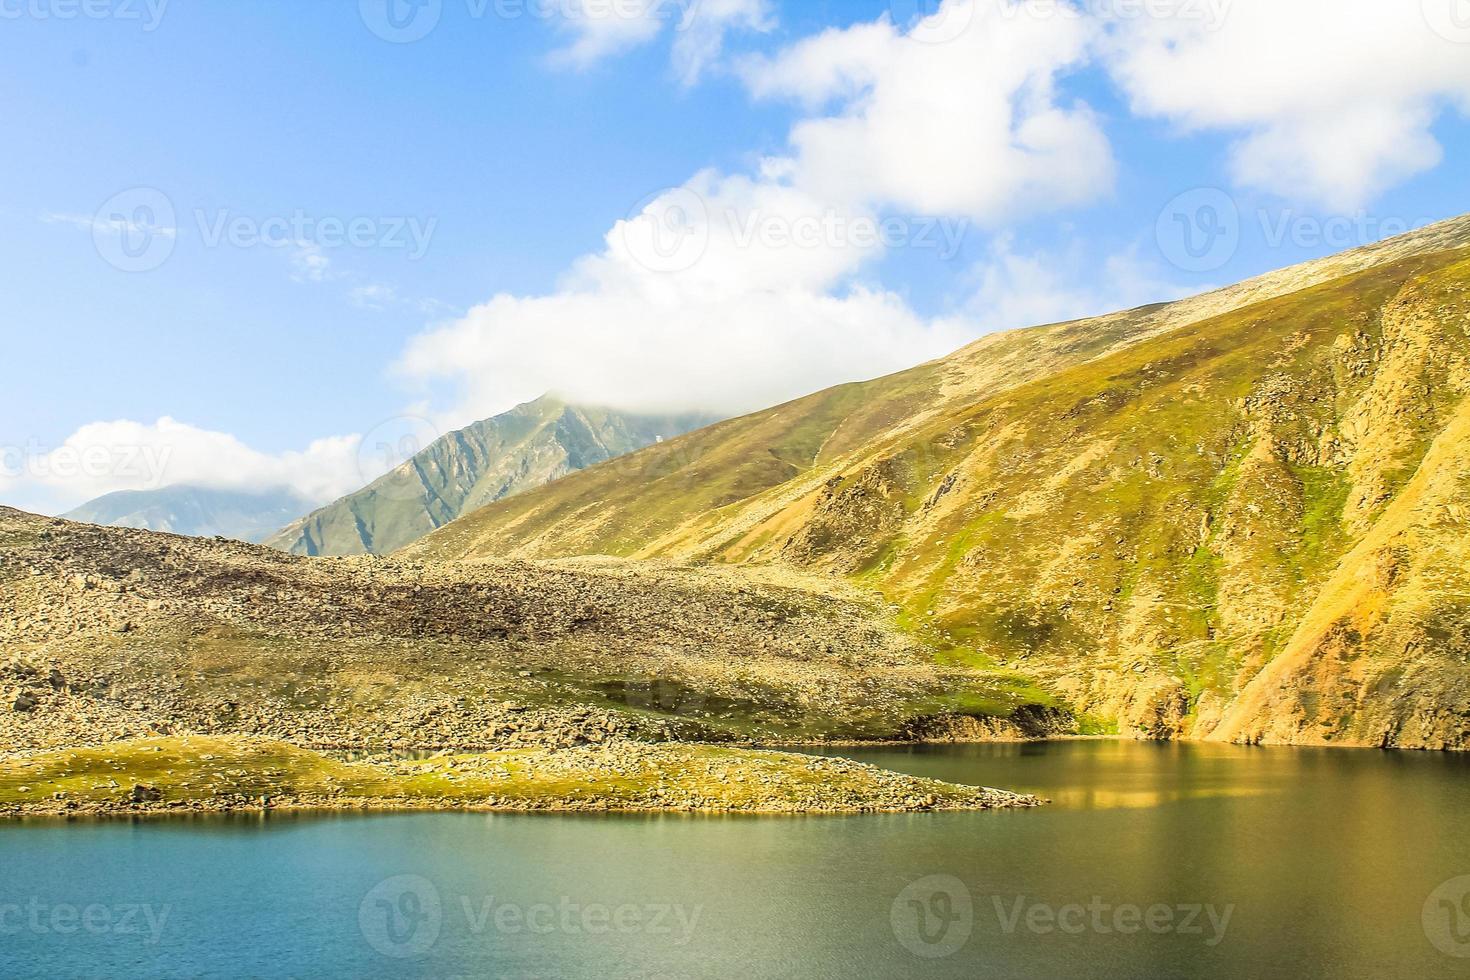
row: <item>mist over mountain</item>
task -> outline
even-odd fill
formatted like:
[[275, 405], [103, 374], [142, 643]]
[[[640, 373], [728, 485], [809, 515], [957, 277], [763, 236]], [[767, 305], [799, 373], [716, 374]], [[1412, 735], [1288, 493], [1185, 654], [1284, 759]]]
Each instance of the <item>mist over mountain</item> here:
[[286, 522], [294, 519], [312, 507], [312, 503], [289, 489], [266, 490], [258, 492], [214, 489], [195, 486], [176, 485], [154, 490], [113, 492], [86, 503], [63, 515], [66, 519], [86, 523], [158, 531], [198, 537], [218, 536], [257, 543], [271, 536]]

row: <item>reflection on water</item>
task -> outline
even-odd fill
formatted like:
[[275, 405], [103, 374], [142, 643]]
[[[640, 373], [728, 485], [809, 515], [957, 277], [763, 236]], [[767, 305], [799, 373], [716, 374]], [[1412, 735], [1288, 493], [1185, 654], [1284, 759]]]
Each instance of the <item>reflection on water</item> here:
[[1038, 811], [796, 818], [438, 814], [25, 823], [0, 826], [0, 976], [625, 977], [1464, 977], [1469, 971], [1470, 910], [1470, 850], [1463, 817], [1470, 805], [1470, 761], [1460, 756], [1084, 741], [1046, 744], [895, 748], [837, 753], [920, 774], [1035, 792], [1056, 802]]
[[971, 781], [978, 770], [995, 786], [1034, 792], [1062, 808], [1095, 810], [1148, 808], [1195, 799], [1288, 793], [1292, 789], [1294, 775], [1306, 759], [1295, 754], [1287, 765], [1268, 762], [1270, 751], [1256, 747], [1143, 743], [1106, 739], [1091, 739], [1072, 742], [1010, 743], [970, 746], [921, 746], [873, 751], [838, 750], [821, 753], [846, 755], [889, 768], [961, 782]]

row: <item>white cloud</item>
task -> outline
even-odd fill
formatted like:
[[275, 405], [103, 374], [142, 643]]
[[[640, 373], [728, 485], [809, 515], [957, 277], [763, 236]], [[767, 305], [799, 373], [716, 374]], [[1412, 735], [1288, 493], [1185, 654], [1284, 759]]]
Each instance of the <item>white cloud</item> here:
[[572, 36], [571, 42], [551, 54], [552, 64], [580, 70], [653, 41], [667, 29], [674, 31], [673, 58], [676, 73], [685, 84], [693, 84], [721, 55], [727, 34], [733, 30], [769, 31], [774, 25], [769, 0], [565, 0], [559, 6], [561, 29]]
[[132, 219], [116, 216], [104, 219], [98, 215], [83, 215], [71, 213], [47, 212], [42, 215], [41, 220], [49, 224], [65, 224], [98, 236], [149, 235], [170, 238], [177, 238], [177, 228], [170, 226], [142, 226]]
[[[741, 71], [752, 94], [762, 98], [788, 97], [811, 109], [833, 103], [832, 114], [800, 121], [792, 132], [792, 183], [855, 206], [888, 207], [930, 214], [963, 214], [985, 222], [998, 222], [1028, 212], [1061, 208], [1091, 200], [1111, 189], [1115, 170], [1110, 147], [1093, 112], [1084, 103], [1062, 104], [1055, 89], [1058, 77], [1085, 64], [1098, 26], [1092, 19], [1025, 15], [1033, 3], [1013, 5], [1006, 0], [947, 0], [936, 12], [904, 33], [888, 19], [816, 35], [769, 59], [746, 60]], [[944, 28], [944, 39], [920, 40]]]
[[57, 514], [101, 495], [120, 490], [150, 490], [177, 484], [240, 490], [263, 490], [287, 487], [313, 502], [323, 502], [354, 490], [381, 473], [365, 471], [359, 453], [360, 435], [331, 437], [314, 441], [303, 450], [270, 454], [249, 447], [231, 434], [206, 430], [164, 416], [152, 424], [127, 420], [98, 422], [82, 426], [58, 446], [0, 446], [0, 492], [24, 506]]
[[967, 314], [985, 330], [1064, 322], [1130, 309], [1147, 304], [1170, 301], [1203, 291], [1200, 287], [1171, 282], [1156, 268], [1129, 251], [1099, 259], [1078, 246], [1062, 251], [1039, 251], [1026, 254], [1016, 252], [1010, 239], [1004, 235], [992, 245], [991, 254], [973, 270], [975, 288], [966, 308]]
[[309, 241], [298, 241], [291, 246], [288, 253], [292, 269], [292, 279], [298, 282], [323, 282], [330, 276], [331, 260], [319, 244]]
[[1364, 206], [1380, 191], [1439, 164], [1443, 154], [1431, 128], [1449, 103], [1470, 111], [1470, 50], [1433, 30], [1425, 12], [1436, 4], [1458, 0], [1233, 0], [1214, 17], [1187, 16], [1202, 9], [1198, 0], [1177, 0], [1182, 6], [1175, 16], [1118, 20], [1111, 29], [1107, 61], [1137, 114], [1169, 119], [1187, 131], [1219, 130], [1240, 137], [1230, 153], [1235, 177], [1240, 183], [1343, 210]]
[[[937, 17], [972, 28], [948, 44], [927, 44], [904, 35], [887, 20], [824, 34], [770, 60], [745, 64], [743, 74], [757, 95], [794, 97], [816, 114], [793, 129], [791, 154], [765, 160], [751, 176], [705, 172], [660, 195], [609, 230], [602, 251], [577, 261], [554, 294], [538, 296], [499, 295], [455, 322], [421, 334], [398, 362], [403, 375], [427, 385], [444, 378], [458, 383], [455, 419], [479, 418], [551, 389], [580, 401], [644, 410], [698, 408], [730, 412], [759, 408], [833, 384], [898, 370], [957, 348], [976, 335], [971, 321], [921, 318], [900, 297], [863, 279], [866, 268], [892, 248], [915, 247], [932, 230], [917, 219], [896, 219], [894, 208], [989, 219], [1088, 198], [1110, 186], [1113, 167], [1108, 145], [1085, 106], [1063, 109], [1053, 102], [1053, 77], [1084, 57], [1089, 28], [1070, 21], [1059, 31], [1002, 15], [999, 0], [950, 0]], [[968, 226], [951, 222], [937, 238], [951, 242]]]
[[398, 298], [395, 289], [389, 285], [378, 283], [374, 283], [354, 287], [349, 293], [349, 300], [352, 305], [358, 308], [373, 311], [381, 311], [396, 303]]
[[574, 38], [569, 44], [553, 53], [552, 62], [565, 67], [585, 69], [604, 59], [651, 41], [661, 32], [663, 24], [660, 16], [658, 0], [621, 0], [617, 2], [602, 0], [569, 0], [560, 8], [563, 16], [560, 27]]
[[672, 55], [675, 73], [685, 85], [692, 85], [721, 58], [726, 38], [731, 31], [740, 30], [762, 33], [771, 31], [777, 25], [769, 0], [692, 0], [687, 10], [676, 26]]
[[605, 250], [578, 263], [553, 296], [496, 296], [458, 321], [417, 337], [400, 360], [400, 370], [416, 380], [453, 379], [464, 394], [455, 421], [481, 417], [552, 390], [582, 402], [651, 411], [698, 407], [732, 413], [777, 403], [835, 382], [879, 375], [955, 349], [971, 338], [958, 324], [925, 322], [893, 294], [857, 283], [853, 275], [882, 248], [864, 237], [865, 215], [836, 210], [768, 178], [724, 177], [709, 172], [660, 197], [607, 233]]

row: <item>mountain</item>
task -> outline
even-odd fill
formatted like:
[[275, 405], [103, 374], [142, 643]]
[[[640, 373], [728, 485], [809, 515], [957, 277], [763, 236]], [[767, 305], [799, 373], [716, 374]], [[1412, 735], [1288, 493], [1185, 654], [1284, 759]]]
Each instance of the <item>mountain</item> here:
[[893, 737], [917, 719], [973, 701], [967, 671], [933, 663], [924, 645], [887, 621], [883, 608], [863, 591], [782, 569], [762, 570], [614, 561], [423, 563], [387, 558], [309, 558], [240, 542], [78, 524], [0, 508], [0, 741], [14, 748], [47, 748], [145, 737], [150, 731], [269, 737], [304, 746], [513, 747], [517, 744], [581, 744], [604, 737], [788, 742], [819, 738]]
[[[1037, 805], [1031, 797], [916, 778], [849, 762], [710, 743], [892, 733], [917, 711], [931, 711], [965, 688], [965, 676], [927, 662], [922, 646], [882, 621], [871, 600], [793, 575], [611, 563], [474, 563], [427, 566], [390, 559], [298, 557], [246, 543], [79, 524], [0, 508], [0, 789], [0, 814], [168, 810], [431, 808], [805, 812], [909, 811]], [[348, 764], [341, 750], [365, 756]]]
[[388, 553], [481, 506], [556, 480], [564, 475], [704, 426], [715, 419], [703, 414], [644, 416], [570, 405], [554, 397], [547, 396], [444, 436], [375, 482], [297, 521], [265, 540], [272, 547], [300, 555], [335, 556]]
[[254, 493], [178, 485], [155, 490], [114, 492], [93, 500], [64, 515], [67, 519], [84, 523], [169, 532], [183, 535], [205, 537], [219, 536], [253, 542], [263, 541], [283, 525], [311, 508], [312, 504], [289, 490], [283, 489]]
[[1148, 737], [1461, 748], [1470, 746], [1470, 247], [1470, 217], [1177, 303], [987, 337], [947, 358], [880, 380], [845, 386], [700, 431], [473, 513], [404, 550], [409, 559], [598, 555], [777, 565], [837, 576], [883, 593], [900, 625], [931, 644], [939, 661], [1033, 683], [1089, 726]]

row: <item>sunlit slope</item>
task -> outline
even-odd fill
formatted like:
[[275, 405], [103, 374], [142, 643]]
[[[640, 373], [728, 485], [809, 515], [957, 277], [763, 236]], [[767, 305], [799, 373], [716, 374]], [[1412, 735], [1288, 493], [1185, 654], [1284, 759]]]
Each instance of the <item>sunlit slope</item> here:
[[599, 554], [634, 556], [693, 553], [711, 528], [724, 529], [736, 516], [735, 507], [774, 489], [787, 493], [844, 461], [988, 396], [1098, 356], [1157, 329], [1168, 307], [1151, 307], [1096, 319], [989, 336], [944, 359], [876, 380], [835, 387], [777, 407], [709, 427], [572, 475], [537, 491], [487, 506], [405, 549], [403, 554], [434, 558], [541, 557]]
[[[609, 552], [787, 564], [848, 576], [880, 589], [900, 607], [903, 621], [955, 660], [1027, 673], [1081, 710], [1137, 733], [1254, 740], [1462, 746], [1470, 742], [1470, 600], [1465, 580], [1470, 480], [1463, 428], [1470, 382], [1470, 249], [1423, 254], [1402, 241], [1380, 248], [1381, 264], [1341, 257], [1275, 280], [1286, 293], [1261, 300], [1260, 282], [1234, 288], [1253, 302], [1235, 309], [1215, 293], [1214, 315], [1179, 326], [1180, 308], [1211, 310], [1203, 300], [991, 338], [948, 359], [887, 379], [828, 392], [659, 447], [661, 471], [629, 466], [597, 468], [505, 505], [489, 507], [429, 537], [420, 553], [453, 556]], [[750, 493], [758, 478], [712, 490], [716, 477], [756, 473], [763, 449], [810, 426], [791, 476]], [[1357, 271], [1319, 282], [1319, 269]], [[1443, 245], [1443, 235], [1407, 241]]]
[[1197, 297], [1092, 319], [990, 335], [944, 359], [881, 379], [839, 387], [684, 436], [570, 476], [544, 488], [472, 512], [405, 550], [421, 557], [453, 558], [498, 556], [549, 557], [589, 554], [693, 556], [725, 543], [857, 462], [932, 422], [942, 425], [956, 414], [998, 394], [1204, 320], [1390, 262], [1470, 244], [1470, 216], [1333, 257], [1283, 270]]
[[[1441, 259], [1410, 260], [1230, 314], [1001, 394], [844, 469], [726, 544], [710, 539], [711, 556], [730, 561], [777, 560], [864, 577], [902, 605], [911, 623], [963, 657], [1022, 669], [1082, 708], [1141, 731], [1211, 733], [1219, 723], [1222, 737], [1461, 745], [1470, 726], [1465, 549], [1470, 498], [1461, 419], [1470, 382], [1470, 263], [1457, 252]], [[1291, 657], [1267, 677], [1251, 680], [1284, 649]]]

